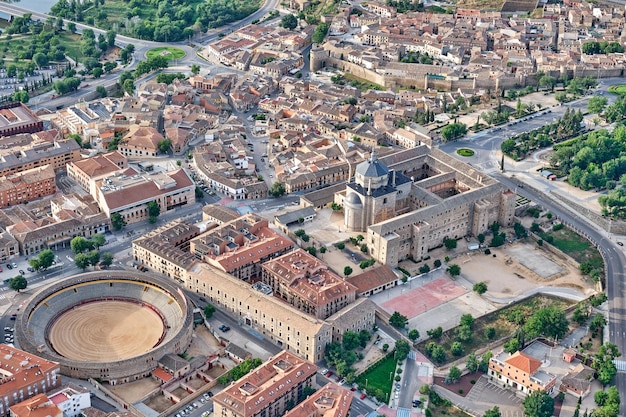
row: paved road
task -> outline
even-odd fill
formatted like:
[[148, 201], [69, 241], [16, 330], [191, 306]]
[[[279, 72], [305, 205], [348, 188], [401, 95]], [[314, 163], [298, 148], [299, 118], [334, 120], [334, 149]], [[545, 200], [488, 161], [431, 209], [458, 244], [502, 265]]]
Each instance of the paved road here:
[[[474, 165], [480, 169], [484, 170], [510, 188], [516, 190], [518, 194], [531, 200], [549, 210], [555, 215], [597, 245], [605, 260], [607, 282], [606, 289], [609, 307], [609, 338], [611, 342], [616, 344], [620, 352], [626, 353], [626, 301], [625, 296], [626, 286], [624, 278], [626, 259], [622, 248], [610, 240], [607, 233], [600, 230], [586, 219], [562, 207], [546, 197], [543, 193], [534, 191], [529, 188], [518, 188], [519, 179], [514, 180], [498, 172], [498, 161], [496, 157], [496, 151], [504, 139], [511, 135], [532, 129], [550, 121], [568, 107], [573, 108], [580, 108], [586, 106], [585, 98], [572, 104], [557, 107], [553, 108], [551, 113], [536, 118], [531, 122], [510, 125], [500, 132], [489, 132], [470, 136], [459, 143], [445, 143], [439, 148], [454, 156], [458, 147], [469, 147], [476, 150]], [[626, 373], [617, 373], [616, 384], [622, 398], [626, 398]], [[597, 90], [606, 92], [611, 85], [624, 83], [623, 78], [603, 79]], [[626, 403], [621, 403], [620, 415], [626, 415]]]

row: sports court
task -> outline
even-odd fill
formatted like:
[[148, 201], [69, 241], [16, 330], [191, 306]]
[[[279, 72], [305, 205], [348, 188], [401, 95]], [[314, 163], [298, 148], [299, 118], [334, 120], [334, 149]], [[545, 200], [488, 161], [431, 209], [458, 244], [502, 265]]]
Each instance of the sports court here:
[[412, 289], [403, 288], [400, 295], [383, 302], [379, 303], [387, 312], [392, 313], [396, 311], [410, 319], [444, 303], [452, 300], [466, 293], [467, 290], [457, 285], [452, 281], [444, 276], [427, 283], [422, 286]]

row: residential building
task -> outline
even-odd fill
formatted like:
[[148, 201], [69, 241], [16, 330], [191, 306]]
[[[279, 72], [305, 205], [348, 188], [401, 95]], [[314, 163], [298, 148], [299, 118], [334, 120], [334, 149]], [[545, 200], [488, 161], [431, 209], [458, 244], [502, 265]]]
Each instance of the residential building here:
[[52, 137], [55, 138], [50, 141], [38, 138], [36, 135], [19, 135], [0, 138], [0, 175], [4, 176], [16, 173], [47, 165], [51, 165], [55, 172], [61, 169], [65, 169], [66, 164], [75, 161], [82, 159], [80, 152], [80, 147], [74, 139], [61, 140], [57, 140], [58, 133]]
[[149, 218], [147, 204], [154, 201], [158, 204], [161, 213], [195, 203], [195, 183], [183, 169], [166, 172], [146, 173], [138, 173], [132, 167], [104, 178], [97, 183], [96, 193], [94, 197], [103, 211], [109, 217], [115, 213], [119, 213], [128, 225]]
[[63, 411], [44, 394], [39, 394], [12, 406], [9, 408], [10, 414], [9, 412], [10, 417], [63, 417]]
[[1, 359], [0, 365], [2, 376], [0, 380], [0, 398], [4, 398], [0, 403], [0, 415], [9, 415], [9, 408], [37, 395], [46, 393], [61, 386], [60, 364], [46, 360], [8, 345], [0, 344], [0, 355]]
[[326, 322], [304, 313], [286, 303], [281, 302], [272, 296], [254, 288], [250, 284], [236, 278], [231, 275], [204, 263], [199, 263], [187, 272], [185, 287], [206, 298], [212, 305], [230, 312], [245, 328], [250, 328], [275, 344], [311, 362], [318, 362], [323, 359], [326, 345], [332, 341], [332, 326]]
[[288, 303], [297, 309], [320, 319], [325, 319], [355, 301], [356, 287], [343, 279], [329, 269], [327, 265], [301, 248], [296, 250], [266, 262], [262, 266], [262, 281], [272, 288], [274, 296]]
[[78, 417], [85, 408], [91, 407], [91, 393], [86, 389], [71, 383], [58, 390], [47, 395], [51, 402], [57, 406], [63, 413], [64, 417]]
[[110, 229], [110, 220], [99, 208], [91, 196], [82, 197], [74, 194], [60, 196], [51, 200], [50, 205], [50, 215], [44, 218], [32, 215], [27, 219], [16, 221], [7, 226], [7, 231], [19, 244], [21, 253], [26, 256], [34, 255], [45, 249], [59, 250], [70, 247], [70, 240], [78, 235], [88, 239], [96, 233], [104, 233]]
[[579, 398], [584, 398], [590, 393], [592, 381], [595, 373], [594, 369], [587, 366], [581, 363], [579, 363], [563, 377], [559, 388], [560, 392], [568, 393]]
[[235, 210], [222, 205], [216, 204], [208, 204], [202, 207], [202, 214], [203, 212], [202, 221], [205, 222], [212, 222], [221, 225], [230, 222], [242, 216]]
[[255, 214], [250, 213], [246, 215], [215, 228], [192, 240], [190, 244], [191, 252], [197, 258], [244, 281], [248, 281], [259, 276], [261, 272], [261, 265], [269, 260], [285, 253], [292, 248], [294, 242], [269, 228], [267, 220]]
[[45, 165], [40, 167], [34, 168], [5, 176], [0, 178], [0, 209], [18, 204], [23, 204], [43, 197], [52, 195], [56, 193], [55, 173], [53, 169], [50, 165]]
[[0, 136], [9, 136], [24, 133], [33, 133], [41, 131], [44, 129], [43, 123], [25, 104], [18, 102], [13, 102], [11, 103], [0, 106]]
[[284, 417], [345, 417], [349, 415], [350, 408], [354, 393], [349, 389], [330, 382], [320, 388], [313, 394], [299, 404], [294, 408], [286, 413]]
[[197, 260], [190, 252], [190, 240], [200, 234], [200, 229], [194, 225], [186, 222], [181, 219], [177, 219], [162, 226], [137, 239], [132, 242], [133, 256], [134, 260], [143, 264], [152, 270], [182, 282], [186, 271], [192, 267]]
[[215, 415], [225, 417], [279, 417], [284, 415], [290, 404], [296, 404], [304, 399], [304, 388], [313, 386], [317, 369], [315, 365], [302, 359], [287, 351], [284, 351], [270, 359], [245, 376], [241, 378], [213, 397]]
[[148, 126], [132, 125], [128, 133], [123, 138], [118, 147], [118, 151], [128, 158], [155, 157], [160, 153], [158, 144], [165, 138], [153, 127]]
[[94, 196], [97, 194], [96, 190], [98, 182], [106, 177], [119, 171], [128, 168], [128, 159], [118, 151], [114, 151], [109, 153], [96, 155], [92, 157], [68, 163], [66, 169], [68, 177], [77, 182], [84, 190], [88, 191], [90, 195]]
[[0, 263], [6, 262], [14, 257], [19, 256], [19, 245], [18, 241], [5, 230], [0, 227]]
[[540, 369], [542, 361], [520, 351], [518, 351], [513, 354], [501, 352], [490, 359], [488, 373], [491, 379], [505, 387], [510, 387], [525, 395], [532, 393], [534, 391], [540, 390], [551, 394], [556, 384], [556, 377]]

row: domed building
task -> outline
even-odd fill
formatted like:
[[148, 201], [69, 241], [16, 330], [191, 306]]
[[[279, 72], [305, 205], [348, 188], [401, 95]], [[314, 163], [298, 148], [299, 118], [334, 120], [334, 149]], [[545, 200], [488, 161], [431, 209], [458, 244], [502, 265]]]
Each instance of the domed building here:
[[427, 257], [430, 250], [442, 246], [446, 239], [459, 239], [484, 233], [493, 222], [510, 227], [514, 220], [516, 194], [489, 176], [435, 148], [424, 145], [420, 146], [384, 156], [384, 162], [378, 159], [375, 152], [367, 159], [356, 166], [353, 177], [346, 185], [345, 189], [333, 195], [334, 203], [344, 207], [344, 226], [348, 232], [367, 233], [365, 241], [370, 256], [379, 262], [395, 268], [400, 261], [407, 259], [420, 260]]
[[347, 184], [346, 195], [343, 203], [344, 207], [344, 222], [348, 231], [362, 232], [366, 231], [369, 225], [394, 217], [398, 198], [408, 198], [411, 187], [411, 180], [401, 173], [388, 169], [376, 156], [375, 151], [373, 151], [370, 158], [357, 165], [353, 179]]

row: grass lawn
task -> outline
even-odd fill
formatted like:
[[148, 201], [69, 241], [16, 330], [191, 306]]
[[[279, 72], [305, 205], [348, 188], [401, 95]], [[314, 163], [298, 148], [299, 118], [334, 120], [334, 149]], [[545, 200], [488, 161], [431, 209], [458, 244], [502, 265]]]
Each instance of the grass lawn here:
[[474, 151], [470, 149], [466, 148], [461, 148], [456, 151], [456, 153], [459, 155], [465, 157], [470, 157], [474, 155]]
[[551, 231], [545, 234], [552, 236], [554, 240], [552, 244], [557, 248], [571, 257], [580, 263], [587, 262], [591, 262], [594, 267], [603, 267], [603, 261], [597, 249], [587, 240], [568, 228], [565, 227], [557, 231]]
[[80, 49], [81, 37], [77, 34], [72, 34], [68, 32], [62, 32], [57, 35], [60, 40], [60, 44], [64, 45], [66, 48], [66, 54], [70, 56], [73, 59], [79, 58], [77, 59], [81, 61], [85, 58]]
[[393, 381], [389, 379], [390, 375], [395, 378], [396, 362], [392, 352], [387, 357], [368, 369], [357, 377], [356, 381], [361, 390], [365, 389], [368, 395], [373, 396], [375, 393], [382, 394], [383, 398], [378, 397], [379, 400], [388, 401], [392, 388]]
[[157, 47], [159, 48], [154, 48], [146, 52], [146, 57], [149, 59], [160, 55], [165, 56], [171, 61], [180, 59], [185, 56], [185, 52], [181, 49], [173, 47]]
[[609, 90], [611, 92], [620, 95], [626, 95], [626, 84], [622, 84], [618, 85], [615, 85], [610, 87]]

